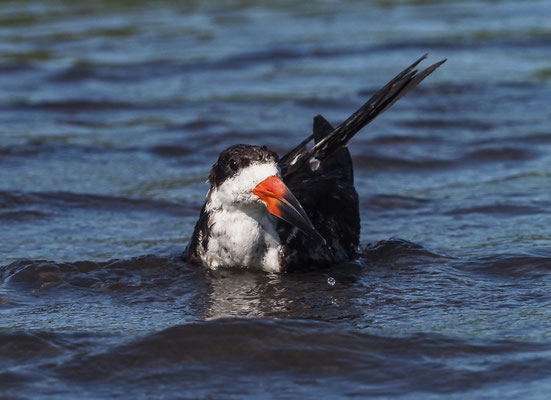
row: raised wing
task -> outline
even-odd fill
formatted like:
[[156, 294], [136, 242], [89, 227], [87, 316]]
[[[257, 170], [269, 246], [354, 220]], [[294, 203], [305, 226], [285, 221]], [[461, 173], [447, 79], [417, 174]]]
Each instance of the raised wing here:
[[290, 175], [304, 167], [306, 163], [324, 159], [340, 148], [345, 147], [353, 136], [376, 117], [382, 113], [408, 92], [419, 84], [419, 83], [447, 60], [442, 60], [419, 72], [413, 69], [429, 55], [426, 54], [405, 69], [371, 97], [367, 102], [329, 134], [309, 149], [306, 148], [308, 144], [314, 137], [314, 133], [308, 137], [296, 147], [280, 159], [280, 166], [284, 177]]

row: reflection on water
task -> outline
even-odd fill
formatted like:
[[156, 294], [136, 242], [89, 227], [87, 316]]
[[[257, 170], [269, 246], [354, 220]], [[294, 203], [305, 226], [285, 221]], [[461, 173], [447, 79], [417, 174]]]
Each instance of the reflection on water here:
[[212, 290], [209, 294], [209, 306], [204, 319], [211, 319], [233, 317], [240, 317], [259, 318], [266, 317], [267, 312], [280, 312], [289, 308], [289, 302], [285, 297], [281, 295], [281, 276], [274, 274], [265, 275], [257, 273], [243, 272], [231, 273], [219, 271], [211, 274], [214, 278], [210, 280]]
[[[355, 265], [341, 265], [338, 271], [330, 271], [338, 278], [328, 278], [329, 271], [324, 271], [313, 273], [298, 273], [285, 275], [273, 274], [265, 274], [261, 272], [229, 271], [209, 273], [210, 279], [209, 305], [205, 318], [210, 319], [234, 317], [245, 318], [270, 318], [319, 319], [327, 321], [337, 320], [356, 319], [361, 317], [363, 313], [356, 305], [360, 293], [365, 293], [365, 288], [359, 287], [355, 284], [359, 277], [350, 274], [360, 273], [362, 269]], [[332, 285], [327, 283], [327, 279], [333, 279], [336, 283]]]

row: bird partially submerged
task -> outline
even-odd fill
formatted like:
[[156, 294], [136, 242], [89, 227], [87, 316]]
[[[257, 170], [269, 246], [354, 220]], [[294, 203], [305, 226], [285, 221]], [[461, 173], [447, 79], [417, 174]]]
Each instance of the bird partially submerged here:
[[[436, 63], [418, 73], [414, 68], [428, 55], [424, 55], [390, 81], [344, 122], [334, 129], [320, 114], [314, 118], [313, 133], [296, 147], [281, 158], [268, 148], [241, 144], [232, 146], [222, 152], [209, 175], [210, 188], [185, 255], [186, 261], [215, 269], [225, 267], [255, 268], [275, 272], [324, 266], [354, 258], [359, 243], [360, 225], [358, 196], [354, 187], [352, 162], [347, 147], [351, 138], [367, 124], [388, 108], [446, 61]], [[315, 145], [307, 147], [313, 139]]]

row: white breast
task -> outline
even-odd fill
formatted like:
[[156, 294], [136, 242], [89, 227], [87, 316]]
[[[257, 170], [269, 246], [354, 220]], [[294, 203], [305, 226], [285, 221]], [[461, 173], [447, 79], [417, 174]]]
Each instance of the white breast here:
[[265, 164], [254, 164], [244, 170], [218, 187], [210, 190], [207, 196], [206, 211], [210, 213], [209, 226], [209, 238], [207, 247], [202, 257], [203, 263], [213, 269], [224, 267], [235, 267], [256, 268], [271, 272], [280, 272], [281, 268], [279, 260], [280, 240], [275, 228], [274, 217], [268, 212], [264, 203], [251, 192], [257, 184], [268, 177], [280, 174], [278, 167], [273, 163]]
[[216, 269], [222, 267], [235, 267], [256, 268], [271, 272], [280, 272], [281, 268], [279, 261], [280, 240], [271, 218], [265, 210], [255, 204], [231, 209], [218, 210], [211, 213], [209, 238], [207, 248], [203, 257], [203, 262], [211, 268]]

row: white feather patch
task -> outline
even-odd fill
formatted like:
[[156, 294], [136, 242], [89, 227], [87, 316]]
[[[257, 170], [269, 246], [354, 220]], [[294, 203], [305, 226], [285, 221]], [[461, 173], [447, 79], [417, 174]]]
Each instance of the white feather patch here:
[[280, 176], [280, 171], [275, 163], [264, 163], [262, 164], [253, 164], [245, 168], [232, 178], [228, 179], [216, 188], [212, 189], [210, 196], [210, 202], [207, 203], [207, 212], [215, 209], [240, 203], [253, 203], [259, 201], [258, 197], [251, 192], [262, 181], [271, 176]]
[[280, 176], [280, 171], [275, 163], [253, 164], [245, 168], [238, 174], [210, 191], [206, 206], [206, 210], [211, 213], [209, 239], [207, 248], [202, 261], [211, 268], [240, 266], [250, 268], [257, 268], [272, 272], [279, 272], [281, 268], [279, 260], [280, 240], [275, 228], [274, 219], [268, 211], [263, 201], [251, 192], [259, 183], [271, 176]]

